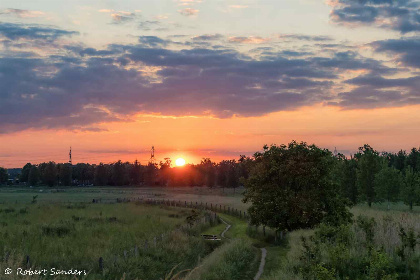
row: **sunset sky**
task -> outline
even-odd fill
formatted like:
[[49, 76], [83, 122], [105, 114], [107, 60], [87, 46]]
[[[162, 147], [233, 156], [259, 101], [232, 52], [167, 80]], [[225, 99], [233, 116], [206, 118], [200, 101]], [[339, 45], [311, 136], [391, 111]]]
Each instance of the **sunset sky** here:
[[119, 160], [148, 162], [151, 145], [155, 146], [157, 160], [182, 157], [194, 164], [205, 156], [215, 160], [238, 158], [240, 154], [251, 155], [265, 144], [281, 144], [293, 140], [304, 141], [349, 155], [366, 142], [379, 151], [395, 151], [420, 146], [420, 0], [236, 0], [158, 0], [150, 1], [128, 0], [25, 0], [0, 0], [0, 167], [21, 167], [27, 162], [38, 163], [46, 161], [67, 162], [69, 146], [73, 148], [73, 162], [107, 163]]

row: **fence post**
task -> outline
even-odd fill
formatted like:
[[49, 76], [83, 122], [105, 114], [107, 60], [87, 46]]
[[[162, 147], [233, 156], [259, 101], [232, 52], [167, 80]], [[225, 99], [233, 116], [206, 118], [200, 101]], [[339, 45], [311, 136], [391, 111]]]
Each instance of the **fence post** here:
[[101, 256], [99, 259], [99, 268], [102, 273], [103, 271], [104, 266], [103, 263], [103, 259]]

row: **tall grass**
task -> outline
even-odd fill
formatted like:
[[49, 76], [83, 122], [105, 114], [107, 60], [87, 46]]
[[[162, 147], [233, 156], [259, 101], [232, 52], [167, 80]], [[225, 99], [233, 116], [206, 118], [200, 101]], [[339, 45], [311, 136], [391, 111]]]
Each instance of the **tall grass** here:
[[250, 242], [242, 239], [236, 239], [216, 249], [210, 256], [203, 260], [202, 265], [192, 271], [184, 280], [219, 280], [223, 279], [236, 280], [252, 279], [256, 272], [256, 265], [259, 259], [256, 249], [252, 246]]
[[[289, 242], [290, 250], [287, 255], [287, 260], [284, 261], [279, 270], [264, 279], [272, 280], [277, 279], [367, 279], [371, 280], [382, 279], [420, 279], [420, 220], [418, 214], [398, 211], [384, 211], [368, 209], [357, 207], [351, 210], [356, 215], [353, 224], [336, 228], [322, 226], [313, 231], [299, 231], [289, 234]], [[300, 241], [305, 236], [305, 242]]]
[[[11, 258], [2, 256], [14, 256], [12, 265], [18, 267], [26, 267], [26, 256], [30, 257], [30, 267], [37, 268], [56, 268], [65, 270], [74, 269], [90, 271], [86, 279], [120, 279], [125, 273], [125, 279], [161, 279], [176, 265], [182, 261], [177, 270], [195, 267], [198, 259], [203, 257], [213, 249], [201, 239], [199, 233], [205, 229], [206, 225], [200, 224], [179, 229], [180, 225], [185, 225], [187, 217], [192, 215], [192, 210], [175, 208], [153, 206], [130, 203], [122, 204], [58, 204], [54, 205], [40, 204], [22, 205], [18, 204], [0, 205], [0, 268], [10, 265]], [[99, 257], [103, 258], [103, 271], [99, 270]], [[157, 240], [155, 244], [150, 240]]]

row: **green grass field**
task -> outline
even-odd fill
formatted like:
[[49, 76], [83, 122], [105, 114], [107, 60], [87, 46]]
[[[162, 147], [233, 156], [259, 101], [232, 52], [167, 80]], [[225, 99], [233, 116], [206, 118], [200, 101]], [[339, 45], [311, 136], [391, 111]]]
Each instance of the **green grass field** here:
[[211, 249], [197, 236], [204, 229], [200, 227], [190, 232], [174, 231], [178, 227], [186, 224], [186, 218], [192, 215], [192, 209], [173, 208], [135, 203], [101, 204], [70, 203], [54, 204], [41, 203], [31, 204], [13, 204], [0, 204], [0, 256], [6, 256], [1, 263], [1, 270], [14, 263], [18, 267], [27, 266], [22, 261], [29, 255], [30, 265], [33, 269], [42, 268], [77, 269], [89, 272], [88, 279], [97, 279], [102, 273], [99, 267], [99, 257], [103, 259], [104, 279], [114, 279], [125, 274], [131, 278], [136, 277], [140, 279], [160, 279], [176, 265], [181, 262], [179, 269], [195, 267], [197, 258], [205, 256]]
[[[219, 243], [203, 241], [199, 234], [220, 234], [225, 228], [225, 224], [205, 225], [197, 226], [191, 229], [175, 230], [186, 223], [186, 218], [192, 215], [192, 209], [139, 203], [114, 203], [121, 198], [136, 199], [173, 200], [224, 206], [246, 211], [249, 206], [241, 202], [243, 189], [237, 189], [234, 194], [232, 189], [182, 188], [118, 188], [114, 187], [76, 188], [20, 188], [2, 187], [0, 191], [0, 253], [2, 257], [0, 264], [0, 274], [7, 267], [26, 267], [26, 255], [30, 260], [29, 267], [33, 269], [40, 268], [51, 268], [87, 270], [88, 275], [84, 279], [179, 279], [172, 276], [185, 269], [191, 269], [178, 276], [188, 279], [236, 279], [231, 275], [239, 275], [239, 279], [253, 279], [259, 263], [261, 246], [267, 249], [267, 258], [262, 280], [285, 279], [301, 279], [292, 272], [304, 250], [299, 237], [312, 235], [315, 230], [301, 230], [287, 234], [287, 238], [278, 244], [273, 245], [272, 230], [266, 228], [266, 237], [262, 233], [262, 228], [249, 227], [244, 219], [221, 213], [219, 215], [233, 227], [226, 233], [227, 239]], [[410, 214], [406, 205], [398, 203], [391, 205], [391, 210], [387, 211], [384, 204], [375, 204], [370, 208], [362, 204], [351, 209], [355, 217], [362, 215], [375, 218], [378, 222], [376, 231], [385, 233], [377, 234], [375, 241], [378, 245], [393, 250], [398, 244], [398, 227], [401, 223], [407, 228], [413, 227], [416, 233], [420, 233], [420, 207], [416, 206]], [[25, 279], [22, 275], [18, 277], [0, 278], [1, 279]], [[99, 265], [99, 257], [103, 257], [103, 271]], [[387, 225], [394, 227], [392, 231], [385, 231]], [[244, 258], [236, 261], [242, 251]], [[92, 203], [93, 199], [99, 200], [103, 203]], [[383, 221], [392, 221], [392, 224], [385, 225]], [[223, 271], [222, 275], [213, 271]], [[32, 204], [35, 195], [37, 202]], [[244, 267], [244, 261], [250, 264]], [[173, 274], [169, 272], [175, 267]], [[219, 248], [212, 252], [219, 244]]]

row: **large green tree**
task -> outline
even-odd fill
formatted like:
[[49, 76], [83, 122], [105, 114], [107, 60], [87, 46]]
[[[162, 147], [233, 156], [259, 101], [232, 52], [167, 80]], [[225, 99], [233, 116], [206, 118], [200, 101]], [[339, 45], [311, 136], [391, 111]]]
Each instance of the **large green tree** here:
[[420, 173], [415, 171], [414, 169], [409, 166], [406, 170], [401, 190], [401, 197], [404, 203], [408, 205], [409, 205], [411, 211], [413, 209], [413, 205], [418, 204], [420, 204]]
[[389, 167], [387, 163], [384, 162], [381, 169], [375, 176], [375, 192], [377, 201], [387, 201], [387, 205], [388, 211], [390, 206], [390, 202], [394, 202], [398, 201], [399, 197], [399, 193], [402, 180], [401, 172], [397, 169], [393, 167]]
[[376, 173], [380, 170], [380, 160], [379, 153], [370, 146], [366, 144], [364, 146], [359, 148], [359, 153], [355, 155], [358, 162], [357, 167], [357, 184], [359, 192], [360, 198], [366, 201], [370, 208], [375, 199], [375, 190], [374, 186], [375, 178]]
[[244, 201], [251, 203], [249, 210], [252, 224], [258, 225], [260, 224], [269, 226], [278, 230], [286, 230], [290, 231], [303, 228], [310, 228], [322, 222], [330, 224], [336, 224], [350, 221], [351, 215], [347, 208], [347, 200], [341, 197], [337, 191], [337, 186], [334, 182], [331, 174], [334, 162], [331, 152], [321, 149], [314, 145], [308, 145], [304, 142], [298, 143], [293, 141], [287, 145], [264, 147], [263, 153], [255, 153], [255, 163], [248, 178], [245, 183], [246, 187]]

